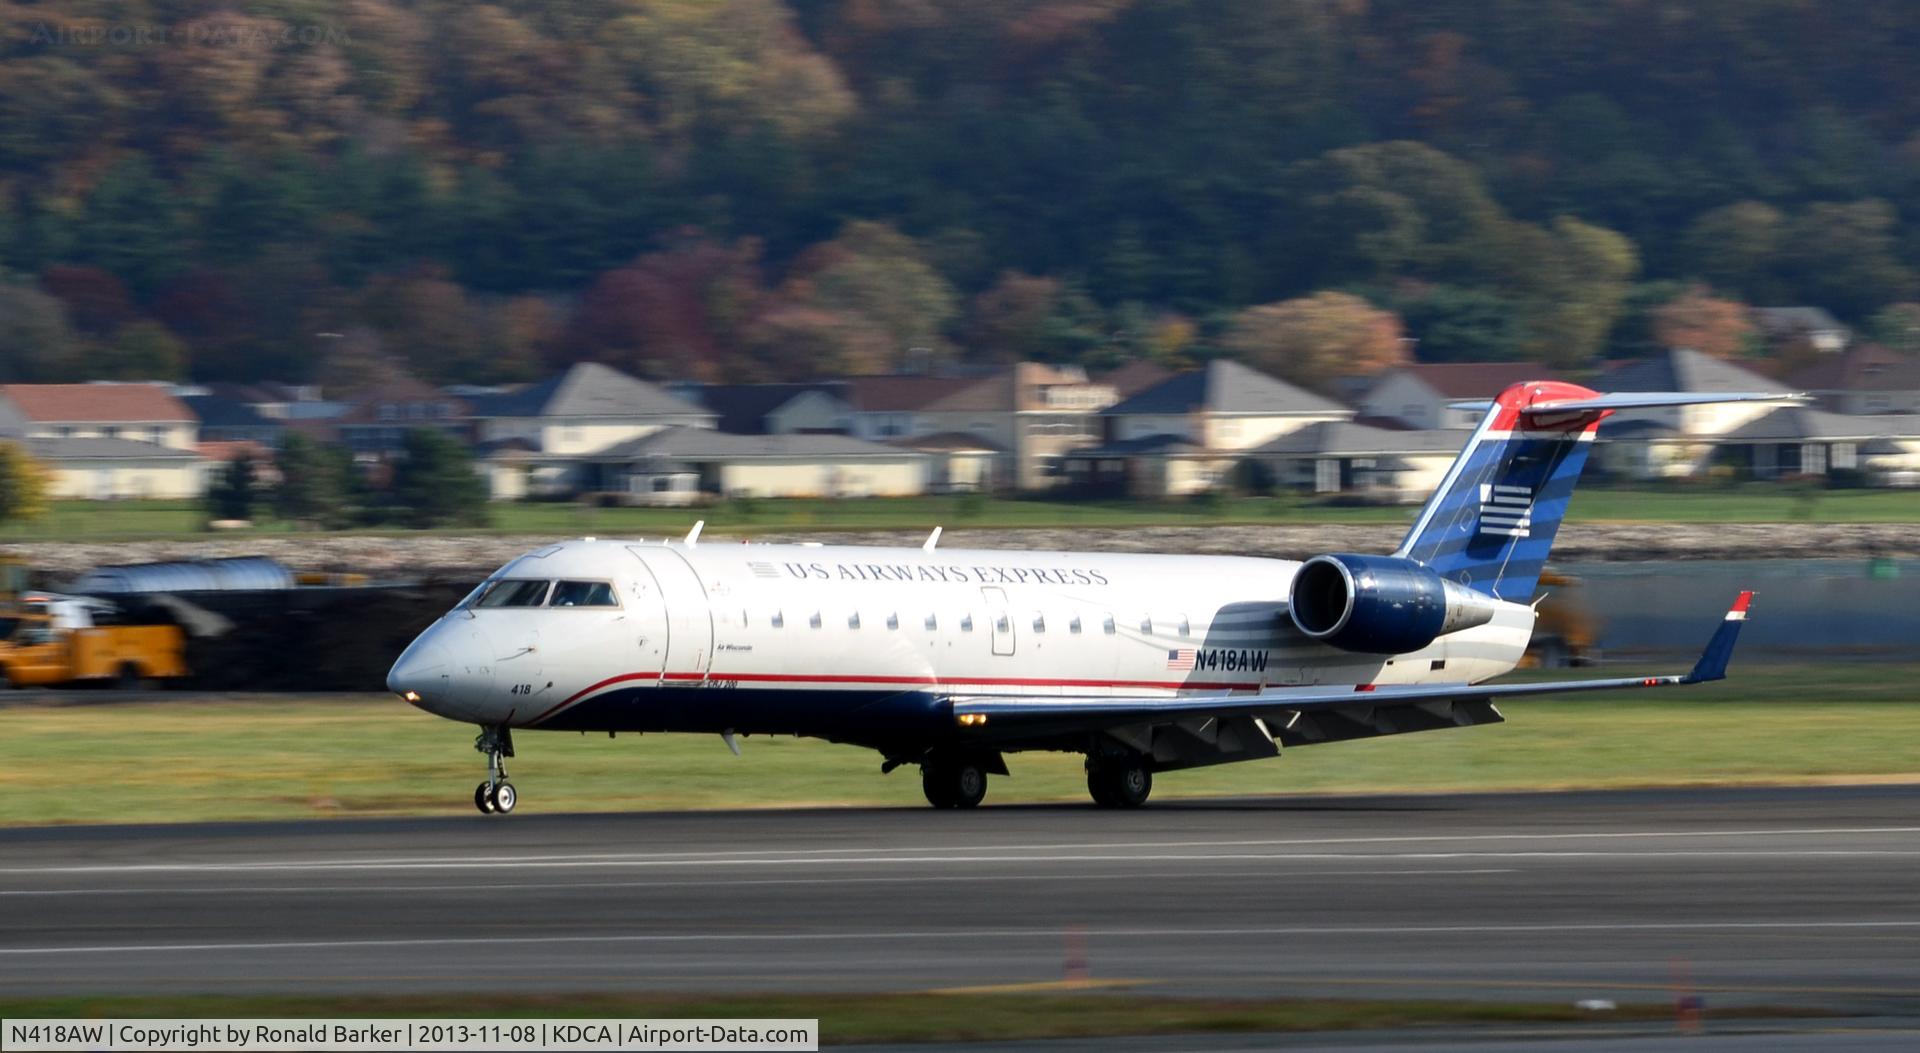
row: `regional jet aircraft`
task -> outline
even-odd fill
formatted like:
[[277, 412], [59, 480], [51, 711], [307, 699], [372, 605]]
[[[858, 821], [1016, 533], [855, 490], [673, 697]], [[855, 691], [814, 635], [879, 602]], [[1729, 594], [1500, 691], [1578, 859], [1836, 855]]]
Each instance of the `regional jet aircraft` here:
[[1007, 775], [1006, 754], [1038, 749], [1084, 754], [1090, 796], [1102, 807], [1141, 806], [1158, 772], [1277, 756], [1284, 748], [1501, 721], [1497, 700], [1524, 695], [1691, 684], [1722, 678], [1751, 594], [1742, 592], [1688, 674], [1490, 686], [1522, 659], [1535, 619], [1530, 599], [1600, 421], [1616, 410], [1708, 402], [1781, 401], [1779, 394], [1601, 394], [1563, 382], [1525, 382], [1498, 395], [1398, 549], [1390, 555], [1323, 554], [1301, 562], [1263, 557], [953, 550], [936, 547], [938, 532], [918, 549], [698, 543], [698, 528], [678, 542], [575, 540], [534, 550], [506, 564], [415, 640], [393, 666], [387, 684], [410, 704], [478, 727], [488, 774], [473, 795], [481, 812], [510, 813], [517, 797], [505, 771], [514, 729], [717, 733], [738, 753], [738, 735], [808, 735], [879, 751], [883, 773], [908, 764], [920, 767], [926, 799], [938, 808], [972, 808], [983, 799], [989, 775]]

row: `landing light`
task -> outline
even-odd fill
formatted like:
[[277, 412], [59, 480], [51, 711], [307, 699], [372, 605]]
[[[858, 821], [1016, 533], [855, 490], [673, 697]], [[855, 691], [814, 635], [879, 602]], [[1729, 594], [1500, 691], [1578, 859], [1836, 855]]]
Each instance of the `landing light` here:
[[401, 694], [402, 699], [409, 703], [418, 703], [421, 696], [415, 691], [409, 690]]
[[957, 721], [962, 726], [984, 726], [987, 721], [987, 714], [981, 713], [962, 713], [957, 715]]

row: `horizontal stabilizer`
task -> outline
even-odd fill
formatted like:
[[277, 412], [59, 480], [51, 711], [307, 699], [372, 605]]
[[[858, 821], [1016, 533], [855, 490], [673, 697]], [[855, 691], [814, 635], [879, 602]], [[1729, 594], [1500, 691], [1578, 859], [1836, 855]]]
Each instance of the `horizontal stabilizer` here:
[[[1573, 413], [1607, 410], [1662, 408], [1701, 404], [1748, 402], [1806, 402], [1809, 397], [1803, 393], [1731, 392], [1725, 393], [1652, 392], [1614, 392], [1584, 398], [1537, 401], [1527, 406], [1525, 412], [1530, 415]], [[1449, 403], [1450, 408], [1483, 412], [1495, 405], [1489, 400]]]

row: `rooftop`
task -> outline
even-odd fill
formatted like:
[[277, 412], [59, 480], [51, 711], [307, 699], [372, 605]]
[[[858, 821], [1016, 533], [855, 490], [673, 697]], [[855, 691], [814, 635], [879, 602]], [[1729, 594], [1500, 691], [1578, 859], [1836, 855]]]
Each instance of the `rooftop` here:
[[674, 426], [635, 439], [624, 441], [582, 457], [594, 461], [629, 461], [658, 457], [684, 461], [870, 457], [898, 458], [914, 454], [909, 450], [835, 434], [736, 435], [709, 429]]
[[161, 386], [143, 383], [80, 383], [76, 384], [0, 384], [0, 395], [28, 421], [43, 423], [87, 422], [142, 423], [167, 422], [193, 423], [196, 419], [189, 409]]
[[1252, 414], [1323, 414], [1351, 416], [1353, 411], [1337, 402], [1224, 358], [1209, 363], [1204, 369], [1178, 374], [1103, 411], [1113, 415], [1132, 414], [1181, 415], [1201, 410], [1217, 413]]
[[711, 411], [675, 396], [660, 387], [598, 363], [578, 363], [558, 376], [504, 395], [474, 399], [473, 414], [488, 417], [563, 418], [649, 417], [668, 416], [712, 416]]

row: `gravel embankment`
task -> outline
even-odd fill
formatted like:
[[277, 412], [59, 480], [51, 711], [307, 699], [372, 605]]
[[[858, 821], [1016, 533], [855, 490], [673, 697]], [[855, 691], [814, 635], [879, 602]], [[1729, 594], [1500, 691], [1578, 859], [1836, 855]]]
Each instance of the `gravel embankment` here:
[[[0, 551], [16, 554], [41, 571], [57, 575], [75, 573], [106, 564], [251, 555], [271, 556], [298, 570], [356, 571], [387, 579], [488, 571], [518, 554], [560, 538], [548, 536], [350, 536], [317, 534], [291, 537], [220, 537], [201, 540], [100, 543], [48, 542], [2, 545]], [[1555, 559], [1570, 562], [1712, 559], [1920, 557], [1920, 527], [1912, 524], [1572, 524], [1562, 530], [1555, 551]], [[1397, 545], [1404, 528], [1397, 525], [1333, 525], [1103, 528], [997, 530], [952, 528], [943, 535], [942, 548], [968, 548], [1238, 554], [1299, 558], [1330, 551], [1386, 552]], [[810, 541], [828, 544], [919, 545], [925, 538], [922, 532], [874, 531], [763, 535], [755, 541]], [[718, 533], [706, 535], [706, 544], [732, 544], [735, 540]]]

